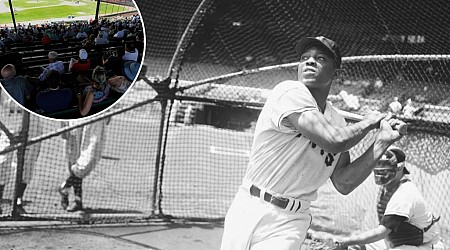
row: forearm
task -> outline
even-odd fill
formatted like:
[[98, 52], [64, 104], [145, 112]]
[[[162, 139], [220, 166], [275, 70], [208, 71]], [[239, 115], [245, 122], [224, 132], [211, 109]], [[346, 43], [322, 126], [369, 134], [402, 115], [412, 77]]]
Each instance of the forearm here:
[[85, 116], [87, 114], [86, 110], [86, 106], [85, 104], [86, 100], [83, 96], [82, 94], [78, 93], [77, 95], [78, 101], [78, 105], [80, 114], [83, 116]]
[[382, 157], [383, 154], [390, 144], [386, 142], [380, 141], [375, 141], [361, 156], [352, 162], [347, 164], [339, 162], [336, 168], [331, 177], [332, 182], [338, 191], [343, 194], [347, 194], [351, 192], [363, 182], [364, 182], [371, 173], [378, 160]]
[[333, 136], [337, 146], [335, 151], [337, 150], [341, 152], [347, 151], [356, 145], [373, 129], [373, 125], [372, 125], [365, 121], [360, 121], [362, 122], [355, 123], [348, 126], [342, 127], [334, 127], [336, 131]]
[[320, 112], [316, 111], [309, 111], [301, 114], [293, 114], [288, 117], [293, 125], [294, 123], [297, 129], [306, 137], [315, 143], [324, 150], [331, 153], [338, 153], [347, 151], [358, 143], [366, 136], [369, 131], [375, 128], [377, 124], [374, 122], [370, 122], [366, 120], [346, 126], [338, 126], [330, 124]]
[[389, 234], [390, 230], [381, 225], [378, 227], [363, 233], [345, 238], [342, 239], [341, 243], [343, 248], [353, 245], [362, 245], [371, 243], [387, 238], [385, 237]]

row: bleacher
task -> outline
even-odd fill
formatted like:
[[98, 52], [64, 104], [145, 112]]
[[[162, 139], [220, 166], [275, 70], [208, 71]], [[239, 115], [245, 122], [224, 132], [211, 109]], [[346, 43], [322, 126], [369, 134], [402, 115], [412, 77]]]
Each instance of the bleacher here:
[[[71, 88], [73, 93], [72, 104], [69, 108], [61, 111], [50, 113], [41, 112], [34, 102], [29, 103], [27, 108], [47, 117], [59, 119], [74, 119], [82, 117], [79, 111], [78, 102], [76, 94], [81, 88], [76, 81], [77, 74], [68, 72], [69, 65], [71, 58], [78, 59], [79, 50], [82, 48], [87, 51], [91, 66], [88, 72], [83, 74], [84, 77], [91, 78], [93, 69], [98, 65], [102, 66], [103, 55], [110, 51], [117, 50], [120, 58], [125, 52], [125, 43], [135, 41], [135, 36], [120, 38], [120, 39], [109, 36], [109, 44], [103, 45], [97, 45], [86, 47], [82, 46], [82, 41], [74, 38], [67, 41], [54, 41], [49, 45], [43, 45], [41, 41], [35, 41], [30, 43], [16, 42], [7, 44], [2, 52], [0, 52], [0, 69], [7, 64], [13, 64], [16, 68], [16, 76], [21, 75], [27, 76], [29, 80], [38, 77], [46, 66], [49, 64], [48, 53], [53, 50], [58, 53], [57, 61], [63, 61], [65, 68], [65, 74], [61, 75], [62, 87], [67, 87]], [[93, 104], [87, 116], [97, 113], [112, 105], [120, 98], [122, 94], [111, 90], [108, 97], [100, 103]], [[139, 52], [138, 62], [142, 62], [143, 52]], [[100, 29], [101, 28], [97, 28], [97, 33]]]

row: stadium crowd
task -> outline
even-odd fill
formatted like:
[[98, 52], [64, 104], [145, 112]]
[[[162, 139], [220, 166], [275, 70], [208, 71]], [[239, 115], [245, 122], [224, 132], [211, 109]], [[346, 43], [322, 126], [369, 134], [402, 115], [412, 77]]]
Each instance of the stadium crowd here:
[[[32, 111], [50, 117], [57, 112], [72, 110], [71, 118], [79, 118], [102, 110], [110, 105], [102, 105], [107, 99], [116, 100], [125, 92], [134, 80], [139, 69], [144, 51], [144, 33], [142, 23], [138, 14], [114, 19], [102, 19], [98, 21], [86, 21], [20, 25], [15, 29], [0, 26], [0, 54], [1, 82], [4, 89], [20, 104]], [[96, 102], [100, 108], [95, 111], [91, 109]]]

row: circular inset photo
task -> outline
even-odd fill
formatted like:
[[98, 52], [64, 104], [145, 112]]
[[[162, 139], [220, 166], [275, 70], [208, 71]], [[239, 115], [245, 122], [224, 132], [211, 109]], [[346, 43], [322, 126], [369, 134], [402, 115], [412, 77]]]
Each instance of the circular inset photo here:
[[105, 111], [119, 101], [133, 85], [141, 70], [145, 52], [146, 40], [144, 24], [138, 7], [133, 0], [75, 0], [68, 1], [28, 0], [0, 1], [0, 54], [1, 84], [6, 93], [23, 108], [40, 116], [58, 120], [68, 120], [85, 118]]

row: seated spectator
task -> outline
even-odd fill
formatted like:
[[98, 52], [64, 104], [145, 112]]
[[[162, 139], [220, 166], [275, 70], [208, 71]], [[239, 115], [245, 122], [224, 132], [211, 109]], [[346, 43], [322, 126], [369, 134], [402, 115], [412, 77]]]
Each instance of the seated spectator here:
[[139, 54], [143, 54], [144, 50], [144, 38], [143, 33], [139, 32], [141, 33], [138, 33], [135, 37], [135, 48], [137, 48]]
[[119, 54], [117, 50], [110, 50], [109, 52], [104, 55], [103, 56], [102, 61], [103, 65], [107, 71], [107, 75], [110, 76], [118, 75], [122, 75], [122, 60], [119, 56]]
[[111, 89], [119, 93], [124, 93], [128, 90], [132, 83], [124, 76], [114, 76], [110, 78], [109, 78], [107, 82], [111, 87]]
[[68, 88], [61, 88], [61, 76], [58, 71], [52, 70], [47, 77], [46, 82], [48, 84], [49, 88], [46, 89], [37, 93], [36, 98], [36, 103], [38, 112], [54, 112], [58, 111], [63, 110], [69, 107], [72, 102], [72, 91]]
[[23, 30], [20, 29], [13, 35], [13, 39], [15, 43], [19, 43], [23, 42], [23, 38], [24, 38], [23, 34]]
[[102, 35], [103, 37], [108, 39], [109, 37], [109, 28], [105, 27], [101, 27], [100, 32], [98, 33], [102, 33]]
[[63, 35], [61, 43], [62, 43], [63, 47], [69, 48], [70, 46], [71, 48], [69, 38], [67, 35]]
[[65, 35], [69, 38], [67, 39], [71, 39], [75, 37], [76, 35], [76, 34], [73, 29], [73, 27], [69, 27], [67, 30], [66, 34]]
[[124, 38], [125, 34], [122, 28], [118, 28], [120, 29], [112, 36], [115, 38], [120, 39]]
[[102, 45], [109, 44], [109, 39], [106, 37], [104, 37], [104, 32], [99, 32], [99, 33], [97, 37], [96, 39], [95, 37], [95, 45]]
[[133, 42], [128, 42], [126, 43], [125, 44], [125, 52], [123, 56], [122, 55], [122, 60], [125, 61], [137, 61], [138, 57], [139, 56], [138, 51], [135, 47]]
[[34, 39], [33, 35], [32, 34], [32, 33], [27, 31], [23, 39], [23, 43], [28, 44], [29, 44], [33, 43]]
[[106, 70], [102, 66], [98, 66], [93, 70], [92, 77], [93, 82], [83, 76], [78, 77], [79, 83], [87, 83], [90, 85], [86, 87], [81, 92], [77, 94], [79, 109], [81, 115], [86, 116], [90, 111], [94, 103], [98, 103], [106, 99], [109, 94], [110, 86], [107, 81]]
[[91, 65], [91, 63], [89, 59], [88, 58], [88, 54], [85, 49], [80, 49], [79, 52], [79, 58], [77, 59], [71, 58], [68, 69], [69, 72], [82, 74], [86, 72], [90, 69]]
[[95, 44], [95, 37], [92, 33], [90, 36], [89, 34], [89, 37], [82, 41], [82, 47], [86, 48], [90, 48], [94, 46]]
[[49, 31], [48, 33], [48, 37], [49, 36], [52, 42], [58, 42], [59, 40], [58, 34], [57, 36], [55, 32], [56, 31], [51, 30], [53, 31]]
[[28, 102], [31, 98], [32, 86], [27, 80], [24, 76], [16, 76], [16, 71], [15, 66], [11, 64], [7, 64], [1, 69], [1, 74], [4, 79], [0, 81], [4, 88], [9, 94], [13, 98], [20, 104], [26, 107], [28, 106]]
[[42, 45], [47, 46], [51, 45], [52, 42], [51, 39], [47, 33], [44, 33], [42, 39], [41, 38], [42, 44]]
[[41, 82], [45, 80], [51, 70], [55, 70], [62, 74], [66, 71], [65, 70], [63, 62], [59, 61], [57, 61], [58, 54], [54, 51], [50, 51], [48, 54], [48, 58], [50, 62], [48, 66], [45, 68], [44, 69], [42, 73], [40, 74], [39, 79]]
[[86, 32], [82, 29], [80, 29], [77, 33], [75, 37], [78, 41], [79, 40], [86, 39], [88, 36]]

